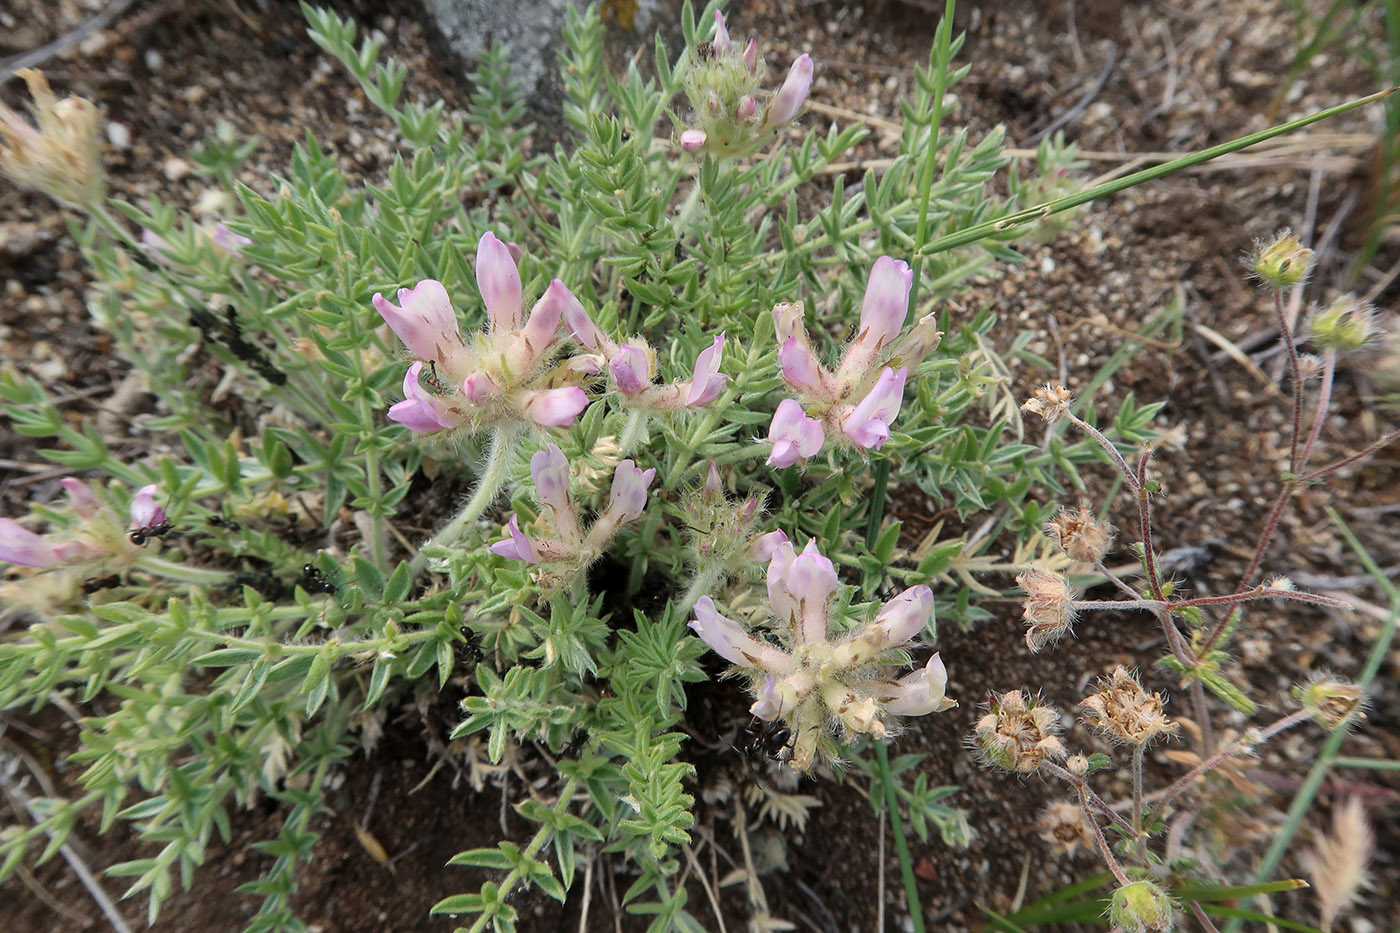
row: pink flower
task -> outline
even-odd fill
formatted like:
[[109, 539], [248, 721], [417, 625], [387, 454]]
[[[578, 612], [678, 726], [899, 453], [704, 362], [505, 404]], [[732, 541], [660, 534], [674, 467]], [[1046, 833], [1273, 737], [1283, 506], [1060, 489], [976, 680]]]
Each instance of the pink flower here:
[[704, 131], [691, 129], [683, 131], [680, 138], [680, 146], [683, 151], [690, 153], [698, 153], [705, 145], [708, 137]]
[[779, 357], [782, 378], [790, 387], [801, 394], [814, 395], [826, 392], [829, 378], [805, 340], [795, 335], [786, 340], [779, 349]]
[[879, 449], [889, 437], [889, 425], [899, 413], [908, 370], [903, 366], [898, 372], [886, 367], [870, 392], [842, 422], [841, 427], [843, 433], [857, 446], [869, 449]]
[[561, 280], [553, 279], [544, 294], [532, 309], [522, 330], [511, 363], [519, 372], [527, 372], [535, 366], [553, 342], [566, 305], [575, 299]]
[[18, 565], [42, 568], [51, 567], [63, 562], [53, 544], [9, 518], [0, 518], [0, 561]]
[[810, 55], [804, 53], [793, 64], [783, 85], [776, 95], [769, 101], [765, 124], [772, 129], [789, 122], [795, 118], [808, 97], [813, 79], [814, 66]]
[[423, 362], [415, 362], [408, 369], [403, 384], [404, 400], [390, 407], [388, 414], [389, 418], [402, 424], [417, 433], [429, 433], [449, 428], [453, 426], [439, 409], [437, 399], [422, 388], [419, 381], [419, 376], [424, 366]]
[[528, 393], [528, 400], [525, 405], [525, 414], [538, 425], [546, 427], [561, 427], [572, 423], [575, 418], [588, 404], [587, 394], [577, 386], [545, 390], [538, 390]]
[[780, 547], [790, 543], [787, 536], [782, 530], [776, 530], [763, 535], [755, 539], [749, 551], [749, 559], [760, 563], [770, 561]]
[[758, 52], [755, 38], [750, 38], [746, 44], [742, 53], [742, 59], [746, 68], [751, 74], [755, 72], [757, 68], [757, 62]]
[[900, 332], [907, 314], [909, 296], [912, 286], [912, 271], [907, 263], [883, 255], [874, 262], [863, 300], [860, 322], [861, 332], [871, 334], [875, 339], [876, 346], [882, 348], [889, 345]]
[[651, 376], [646, 352], [641, 348], [624, 343], [619, 347], [618, 351], [609, 361], [608, 365], [616, 386], [625, 396], [636, 396], [651, 385]]
[[374, 307], [411, 353], [423, 360], [442, 362], [450, 351], [461, 344], [456, 316], [446, 291], [439, 281], [428, 279], [421, 282], [413, 289], [400, 289], [398, 293], [399, 306], [394, 305], [377, 292], [371, 300]]
[[723, 13], [717, 9], [714, 13], [715, 23], [715, 31], [712, 43], [713, 52], [717, 55], [724, 55], [729, 51], [731, 42], [725, 23]]
[[941, 711], [956, 704], [946, 698], [947, 673], [939, 655], [935, 653], [930, 658], [925, 667], [883, 687], [881, 693], [886, 697], [884, 708], [890, 714], [916, 716]]
[[791, 544], [781, 544], [776, 547], [767, 572], [767, 586], [770, 604], [776, 615], [790, 623], [793, 633], [802, 643], [811, 644], [825, 640], [827, 633], [828, 605], [839, 585], [833, 563], [819, 552], [815, 540], [811, 540], [800, 555], [796, 554]]
[[86, 484], [72, 477], [60, 479], [61, 484], [67, 493], [73, 511], [80, 519], [89, 520], [95, 517], [102, 509], [102, 505], [90, 487]]
[[462, 385], [462, 394], [474, 405], [483, 405], [500, 395], [500, 389], [487, 373], [477, 370], [468, 374]]
[[129, 515], [133, 529], [151, 528], [167, 521], [166, 512], [155, 502], [158, 489], [157, 484], [150, 484], [140, 488], [130, 503]]
[[742, 121], [746, 121], [751, 119], [755, 116], [757, 108], [757, 103], [755, 98], [751, 96], [746, 96], [740, 99], [736, 114], [737, 118]]
[[785, 671], [793, 667], [789, 656], [775, 648], [746, 634], [738, 623], [720, 614], [709, 596], [704, 596], [697, 601], [694, 610], [696, 618], [688, 624], [713, 651], [733, 664], [751, 668], [757, 663], [769, 670]]
[[536, 496], [539, 501], [549, 506], [557, 513], [573, 511], [573, 505], [569, 497], [569, 487], [570, 475], [568, 462], [559, 447], [549, 442], [544, 448], [531, 456], [530, 467], [536, 490]]
[[825, 440], [825, 434], [821, 422], [806, 416], [800, 404], [792, 399], [784, 399], [779, 405], [771, 422], [768, 439], [774, 446], [766, 463], [780, 468], [790, 466], [802, 459], [812, 456], [821, 450]]
[[220, 221], [215, 226], [210, 238], [217, 249], [235, 258], [241, 257], [241, 248], [254, 242], [250, 238], [237, 234]]
[[718, 398], [730, 378], [718, 372], [721, 361], [725, 336], [722, 332], [714, 340], [711, 346], [702, 351], [697, 357], [685, 405], [692, 407], [708, 404]]
[[512, 515], [505, 529], [508, 534], [507, 538], [490, 545], [489, 550], [496, 555], [533, 564], [539, 562], [540, 556], [531, 539], [521, 531], [516, 515]]
[[918, 585], [907, 589], [886, 603], [872, 623], [874, 630], [880, 634], [880, 650], [901, 645], [909, 641], [922, 631], [934, 611], [934, 601], [931, 589], [925, 585]]
[[631, 459], [624, 459], [616, 468], [611, 488], [607, 510], [615, 519], [616, 523], [631, 521], [639, 517], [644, 509], [648, 498], [648, 488], [657, 473], [654, 468], [643, 471], [637, 468]]
[[601, 331], [593, 321], [576, 297], [569, 293], [563, 309], [564, 319], [572, 337], [582, 346], [591, 351], [611, 355], [615, 348], [611, 341]]
[[476, 259], [476, 276], [478, 287], [485, 304], [493, 333], [506, 333], [520, 330], [523, 303], [521, 279], [514, 259], [507, 245], [488, 230], [480, 239]]

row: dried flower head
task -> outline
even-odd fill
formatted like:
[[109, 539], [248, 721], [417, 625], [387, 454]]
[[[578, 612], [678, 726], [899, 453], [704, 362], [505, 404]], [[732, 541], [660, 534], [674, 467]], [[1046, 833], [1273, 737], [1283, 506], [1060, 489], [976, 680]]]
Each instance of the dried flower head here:
[[989, 701], [988, 712], [976, 723], [973, 742], [985, 761], [994, 766], [1020, 773], [1031, 773], [1047, 762], [1065, 757], [1066, 749], [1057, 735], [1060, 715], [1056, 709], [1041, 702], [1038, 696], [1028, 695], [1017, 689], [998, 696], [993, 694]]
[[1054, 801], [1047, 805], [1038, 818], [1040, 837], [1048, 843], [1052, 852], [1056, 854], [1070, 856], [1081, 846], [1091, 852], [1094, 847], [1094, 842], [1083, 812], [1079, 805], [1070, 801]]
[[1362, 300], [1351, 294], [1347, 294], [1338, 298], [1325, 308], [1315, 309], [1309, 321], [1309, 329], [1312, 342], [1319, 348], [1343, 353], [1359, 350], [1367, 346], [1378, 334], [1375, 318], [1375, 307], [1370, 303]]
[[1132, 745], [1146, 745], [1160, 736], [1176, 734], [1178, 725], [1164, 716], [1163, 709], [1165, 701], [1161, 695], [1145, 690], [1134, 675], [1120, 664], [1109, 677], [1100, 680], [1100, 690], [1081, 701], [1086, 722], [1114, 741]]
[[1035, 568], [1031, 568], [1016, 577], [1016, 582], [1028, 594], [1023, 606], [1023, 618], [1027, 626], [1026, 641], [1032, 651], [1038, 651], [1057, 640], [1071, 630], [1076, 614], [1073, 605], [1073, 594], [1067, 580], [1062, 576]]
[[1283, 231], [1268, 242], [1259, 241], [1249, 264], [1259, 279], [1272, 288], [1281, 289], [1297, 285], [1307, 278], [1314, 256], [1313, 251], [1302, 246], [1300, 238], [1289, 231]]
[[1058, 543], [1070, 558], [1076, 561], [1093, 562], [1100, 561], [1111, 545], [1115, 529], [1109, 523], [1097, 521], [1089, 509], [1082, 507], [1075, 512], [1063, 510], [1045, 526], [1047, 533], [1054, 535]]
[[24, 79], [34, 100], [31, 109], [38, 124], [37, 128], [4, 106], [0, 104], [0, 172], [11, 177], [18, 183], [44, 192], [64, 203], [75, 206], [96, 204], [103, 196], [104, 178], [100, 157], [98, 130], [99, 112], [91, 102], [73, 95], [61, 101], [56, 98], [43, 74], [34, 69], [22, 69], [16, 73]]
[[1320, 675], [1308, 684], [1295, 688], [1295, 695], [1301, 707], [1308, 712], [1317, 723], [1330, 731], [1341, 727], [1352, 719], [1363, 715], [1362, 710], [1366, 697], [1358, 684], [1328, 676]]
[[1121, 886], [1115, 890], [1110, 901], [1109, 918], [1113, 926], [1132, 933], [1168, 933], [1173, 927], [1173, 905], [1165, 891], [1153, 882], [1141, 880]]
[[1070, 391], [1062, 385], [1048, 383], [1044, 386], [1035, 389], [1031, 397], [1025, 401], [1021, 407], [1023, 411], [1040, 416], [1047, 424], [1052, 425], [1063, 419], [1068, 413], [1072, 398]]

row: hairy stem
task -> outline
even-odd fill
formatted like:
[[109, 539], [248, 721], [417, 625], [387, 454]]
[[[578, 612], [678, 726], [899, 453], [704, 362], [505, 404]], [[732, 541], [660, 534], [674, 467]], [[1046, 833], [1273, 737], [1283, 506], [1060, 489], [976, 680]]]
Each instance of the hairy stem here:
[[[424, 546], [437, 547], [449, 546], [458, 539], [465, 528], [480, 517], [494, 500], [504, 482], [507, 467], [514, 452], [518, 429], [507, 427], [499, 427], [494, 431], [485, 467], [473, 496], [457, 515]], [[426, 564], [427, 558], [421, 551], [414, 558], [410, 568], [415, 574]]]

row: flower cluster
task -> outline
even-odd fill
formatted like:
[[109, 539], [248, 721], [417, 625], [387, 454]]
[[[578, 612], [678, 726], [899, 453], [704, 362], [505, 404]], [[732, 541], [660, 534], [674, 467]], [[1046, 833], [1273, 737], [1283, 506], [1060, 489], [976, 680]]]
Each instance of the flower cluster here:
[[64, 203], [75, 206], [95, 205], [102, 201], [104, 182], [98, 138], [99, 112], [91, 102], [75, 96], [58, 101], [42, 73], [31, 69], [22, 69], [16, 73], [25, 80], [34, 102], [31, 109], [38, 124], [37, 128], [5, 106], [0, 104], [0, 171], [20, 184], [42, 191]]
[[767, 70], [753, 38], [742, 45], [730, 38], [722, 13], [716, 10], [714, 36], [697, 47], [693, 63], [684, 75], [683, 85], [698, 125], [680, 133], [679, 146], [687, 152], [709, 154], [723, 159], [752, 155], [799, 114], [810, 92], [814, 70], [810, 56], [804, 53], [795, 60], [781, 88], [760, 107], [758, 98]]
[[601, 331], [578, 302], [571, 302], [564, 309], [565, 323], [575, 341], [603, 361], [611, 383], [619, 394], [623, 406], [638, 411], [660, 411], [703, 406], [719, 398], [730, 378], [720, 373], [725, 337], [723, 333], [714, 338], [711, 345], [698, 354], [690, 380], [656, 386], [656, 354], [645, 340], [636, 337], [619, 345]]
[[129, 506], [129, 529], [111, 508], [102, 502], [89, 486], [73, 478], [64, 478], [61, 482], [68, 497], [70, 508], [79, 521], [72, 530], [60, 536], [41, 536], [27, 529], [12, 519], [0, 517], [0, 561], [26, 566], [45, 569], [63, 566], [100, 563], [112, 569], [130, 565], [143, 553], [142, 546], [148, 538], [162, 534], [169, 526], [165, 512], [156, 502], [158, 487], [153, 484], [138, 489]]
[[[562, 281], [554, 280], [523, 321], [522, 283], [511, 247], [489, 231], [481, 237], [477, 251], [476, 280], [487, 310], [488, 326], [469, 342], [462, 337], [451, 301], [440, 281], [424, 280], [412, 289], [399, 290], [397, 306], [379, 294], [373, 296], [374, 307], [417, 360], [409, 367], [403, 385], [405, 399], [390, 408], [389, 417], [416, 432], [427, 433], [464, 428], [473, 432], [494, 427], [527, 424], [553, 428], [570, 424], [588, 404], [587, 394], [576, 384], [588, 366], [587, 361], [567, 361], [548, 367], [560, 339], [559, 324], [564, 314], [579, 303]], [[425, 367], [428, 371], [429, 391], [422, 383]]]
[[537, 582], [548, 589], [567, 581], [598, 557], [621, 525], [639, 518], [647, 503], [649, 487], [655, 476], [655, 469], [641, 470], [629, 459], [622, 460], [615, 469], [607, 506], [585, 534], [582, 529], [577, 507], [570, 493], [570, 473], [568, 461], [560, 449], [551, 442], [532, 456], [530, 465], [537, 500], [546, 508], [532, 537], [522, 530], [517, 516], [512, 515], [504, 529], [508, 537], [491, 545], [490, 550], [500, 556], [533, 564], [547, 565], [536, 573]]
[[749, 634], [738, 622], [720, 614], [710, 596], [699, 599], [691, 626], [711, 649], [749, 676], [751, 692], [757, 697], [749, 712], [764, 721], [784, 720], [794, 736], [790, 766], [800, 772], [810, 767], [829, 726], [834, 726], [848, 736], [865, 733], [881, 739], [891, 731], [891, 716], [917, 716], [949, 709], [957, 704], [945, 696], [947, 674], [936, 652], [923, 668], [896, 680], [889, 677], [889, 667], [903, 663], [903, 655], [890, 655], [891, 650], [907, 644], [921, 632], [933, 614], [932, 590], [922, 585], [909, 588], [885, 604], [873, 619], [846, 638], [832, 639], [830, 621], [832, 601], [840, 587], [834, 566], [811, 541], [800, 555], [786, 539], [775, 547], [767, 572], [767, 589], [778, 645]]
[[1023, 607], [1023, 619], [1027, 627], [1026, 645], [1035, 653], [1071, 631], [1077, 612], [1073, 603], [1073, 593], [1068, 582], [1063, 576], [1032, 567], [1016, 577], [1016, 582], [1027, 594]]
[[718, 469], [711, 460], [704, 483], [683, 498], [682, 509], [688, 528], [693, 532], [698, 575], [717, 578], [770, 560], [778, 547], [789, 542], [786, 534], [780, 530], [757, 535], [753, 528], [762, 504], [760, 496], [751, 495], [739, 503], [726, 498]]
[[1044, 764], [1063, 758], [1067, 752], [1058, 735], [1061, 714], [1056, 709], [1040, 701], [1039, 697], [1013, 690], [990, 698], [987, 712], [976, 724], [973, 738], [976, 748], [987, 763], [1006, 770], [1024, 774], [1036, 771]]
[[1128, 745], [1147, 745], [1158, 737], [1173, 735], [1178, 731], [1178, 726], [1166, 717], [1163, 711], [1165, 700], [1161, 695], [1147, 691], [1125, 667], [1118, 665], [1109, 677], [1101, 680], [1098, 691], [1081, 701], [1085, 721], [1099, 732], [1115, 742]]
[[903, 332], [913, 275], [907, 264], [884, 255], [874, 263], [864, 296], [858, 330], [834, 374], [819, 362], [805, 327], [803, 303], [781, 303], [773, 308], [782, 378], [801, 400], [786, 399], [780, 403], [771, 422], [768, 439], [773, 448], [767, 463], [784, 468], [819, 453], [830, 434], [841, 443], [863, 449], [879, 449], [890, 435], [890, 426], [899, 411], [908, 374], [938, 345], [941, 338], [933, 315], [927, 315]]
[[1110, 523], [1097, 521], [1089, 509], [1082, 507], [1075, 513], [1063, 508], [1057, 516], [1045, 525], [1046, 532], [1053, 535], [1060, 546], [1073, 561], [1094, 563], [1102, 559], [1112, 544], [1115, 530]]

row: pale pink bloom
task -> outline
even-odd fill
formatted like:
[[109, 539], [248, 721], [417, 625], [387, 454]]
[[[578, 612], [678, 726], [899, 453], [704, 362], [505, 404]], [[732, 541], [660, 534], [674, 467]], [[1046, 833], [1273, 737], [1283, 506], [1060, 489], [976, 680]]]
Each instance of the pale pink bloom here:
[[0, 518], [0, 561], [29, 567], [48, 568], [62, 562], [63, 558], [57, 552], [53, 544], [9, 518]]
[[787, 716], [794, 712], [799, 698], [797, 692], [790, 683], [780, 680], [772, 674], [767, 674], [762, 684], [757, 690], [756, 699], [749, 709], [750, 713], [760, 719], [770, 722]]
[[907, 263], [882, 255], [875, 262], [869, 277], [863, 301], [860, 322], [861, 333], [870, 333], [875, 339], [876, 346], [882, 348], [889, 345], [900, 332], [907, 314], [909, 295], [912, 288], [912, 271]]
[[528, 399], [525, 405], [525, 414], [538, 425], [546, 427], [561, 427], [571, 424], [575, 418], [588, 404], [587, 394], [579, 387], [566, 387], [548, 390], [538, 390], [527, 393]]
[[704, 131], [700, 130], [690, 129], [682, 132], [680, 139], [680, 146], [682, 150], [691, 153], [699, 152], [705, 145], [708, 137]]
[[955, 704], [946, 699], [947, 673], [939, 654], [935, 653], [930, 658], [925, 667], [883, 687], [881, 693], [885, 698], [884, 707], [886, 712], [896, 715], [916, 716], [944, 710]]
[[786, 671], [792, 668], [792, 660], [785, 653], [748, 635], [738, 623], [720, 614], [709, 596], [704, 596], [697, 601], [694, 610], [696, 618], [688, 624], [713, 651], [733, 664], [746, 667], [761, 666], [766, 670]]
[[528, 372], [536, 365], [553, 342], [558, 330], [559, 322], [568, 303], [574, 300], [572, 294], [561, 280], [553, 279], [545, 293], [533, 307], [521, 332], [517, 352], [513, 354], [512, 364], [520, 372]]
[[221, 222], [215, 224], [213, 231], [210, 238], [218, 249], [235, 258], [241, 257], [241, 248], [253, 242], [251, 238], [237, 234]]
[[782, 545], [789, 544], [789, 540], [786, 534], [780, 530], [776, 530], [763, 535], [755, 539], [748, 553], [749, 558], [756, 562], [761, 563], [770, 561], [776, 552]]
[[650, 386], [651, 380], [647, 355], [643, 349], [624, 343], [619, 348], [617, 353], [609, 361], [608, 365], [616, 386], [625, 396], [636, 396]]
[[643, 471], [635, 466], [631, 459], [623, 459], [616, 468], [610, 492], [607, 512], [613, 515], [618, 523], [634, 520], [640, 516], [646, 505], [648, 494], [648, 488], [657, 473], [654, 468]]
[[70, 504], [74, 512], [80, 519], [89, 520], [95, 517], [102, 509], [102, 505], [90, 487], [72, 476], [59, 480], [69, 498]]
[[140, 488], [130, 503], [129, 514], [132, 527], [136, 529], [154, 527], [168, 520], [162, 507], [155, 502], [158, 489], [157, 484], [150, 484]]
[[765, 122], [767, 126], [775, 128], [791, 121], [796, 117], [808, 97], [813, 80], [814, 66], [810, 55], [803, 53], [793, 64], [783, 85], [775, 96], [770, 99]]
[[476, 280], [485, 305], [493, 333], [506, 333], [520, 330], [523, 304], [521, 279], [514, 259], [507, 245], [492, 232], [488, 231], [480, 238], [476, 259]]
[[756, 70], [758, 53], [756, 41], [754, 38], [750, 38], [744, 48], [742, 55], [742, 59], [748, 71], [752, 74]]
[[738, 120], [745, 121], [750, 119], [755, 116], [757, 108], [757, 103], [755, 98], [751, 96], [744, 96], [740, 101], [736, 113]]
[[423, 362], [415, 362], [408, 369], [403, 384], [404, 400], [390, 407], [387, 417], [402, 424], [417, 433], [430, 433], [452, 427], [438, 407], [437, 399], [422, 388], [419, 381], [419, 376], [424, 366]]
[[480, 406], [485, 404], [499, 395], [500, 389], [487, 373], [478, 370], [469, 373], [463, 382], [462, 389], [463, 394], [472, 404]]
[[821, 450], [825, 440], [825, 433], [820, 421], [807, 417], [800, 404], [792, 399], [784, 399], [778, 406], [770, 426], [768, 440], [774, 447], [766, 462], [780, 468], [790, 466], [801, 460], [814, 455]]
[[513, 514], [504, 530], [509, 534], [507, 538], [490, 545], [489, 550], [496, 555], [511, 559], [523, 561], [527, 563], [539, 563], [540, 556], [532, 540], [520, 529], [517, 517]]
[[574, 511], [569, 495], [570, 474], [568, 460], [554, 443], [547, 443], [545, 448], [533, 454], [530, 463], [530, 467], [536, 490], [536, 495], [539, 501], [551, 507], [557, 513]]
[[704, 350], [697, 356], [685, 405], [692, 407], [708, 404], [718, 398], [730, 378], [718, 372], [721, 361], [725, 336], [721, 334], [715, 337], [712, 345]]
[[715, 462], [711, 459], [708, 463], [706, 477], [702, 486], [702, 498], [712, 502], [720, 502], [724, 501], [723, 484]]
[[717, 10], [714, 12], [715, 26], [715, 31], [712, 43], [713, 52], [717, 55], [723, 55], [729, 51], [731, 43], [730, 37], [725, 24], [724, 17], [721, 11]]
[[609, 355], [615, 350], [615, 346], [602, 332], [593, 321], [576, 297], [570, 293], [564, 305], [563, 314], [566, 325], [575, 341], [588, 350]]
[[879, 449], [889, 437], [889, 426], [899, 412], [908, 371], [904, 366], [897, 373], [887, 366], [870, 392], [842, 422], [841, 427], [844, 434], [857, 446], [869, 449]]
[[372, 299], [372, 304], [410, 352], [421, 359], [442, 363], [451, 350], [461, 345], [456, 316], [445, 288], [436, 280], [426, 279], [412, 289], [399, 289], [397, 307], [377, 292]]
[[833, 563], [820, 553], [813, 538], [801, 554], [796, 554], [790, 542], [776, 546], [767, 574], [767, 586], [770, 605], [779, 617], [788, 621], [795, 636], [801, 643], [812, 644], [825, 640], [827, 633], [828, 605], [839, 585]]
[[802, 394], [815, 395], [826, 391], [829, 378], [816, 358], [809, 344], [797, 336], [791, 336], [780, 346], [779, 357], [782, 378], [791, 388]]
[[922, 631], [934, 611], [934, 599], [931, 589], [925, 585], [918, 585], [907, 589], [886, 603], [872, 623], [873, 629], [880, 634], [880, 650], [901, 645], [911, 640]]

